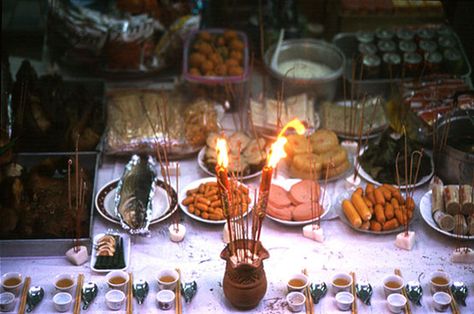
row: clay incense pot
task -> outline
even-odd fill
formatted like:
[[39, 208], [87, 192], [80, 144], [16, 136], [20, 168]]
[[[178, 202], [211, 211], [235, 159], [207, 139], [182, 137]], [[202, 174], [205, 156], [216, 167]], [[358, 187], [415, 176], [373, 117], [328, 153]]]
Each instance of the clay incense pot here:
[[240, 258], [241, 262], [236, 263], [236, 257], [233, 256], [229, 244], [221, 253], [220, 257], [226, 261], [226, 268], [223, 281], [223, 287], [224, 293], [229, 302], [236, 308], [242, 310], [249, 310], [255, 308], [264, 296], [267, 289], [267, 282], [262, 260], [269, 258], [269, 252], [262, 246], [260, 242], [255, 243], [253, 240], [237, 240], [232, 242], [235, 251], [241, 254], [248, 248], [251, 252], [256, 244], [256, 254], [259, 258], [255, 258], [253, 262]]

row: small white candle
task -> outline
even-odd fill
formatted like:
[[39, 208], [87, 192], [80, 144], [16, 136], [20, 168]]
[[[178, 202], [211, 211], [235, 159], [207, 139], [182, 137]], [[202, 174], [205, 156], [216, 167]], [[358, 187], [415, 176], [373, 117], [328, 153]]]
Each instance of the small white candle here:
[[227, 244], [230, 242], [230, 238], [228, 225], [227, 222], [226, 222], [223, 229], [223, 241], [226, 245]]
[[466, 247], [462, 247], [454, 250], [451, 258], [452, 262], [457, 263], [474, 263], [474, 250], [470, 248]]
[[395, 245], [401, 249], [410, 250], [412, 249], [415, 243], [415, 232], [413, 231], [408, 231], [408, 233], [404, 232], [398, 234], [396, 238]]
[[73, 264], [77, 266], [81, 265], [88, 261], [89, 257], [86, 246], [79, 246], [77, 247], [73, 247], [66, 252], [66, 258]]
[[310, 224], [303, 227], [303, 236], [305, 237], [321, 243], [324, 241], [324, 235], [322, 227], [314, 224]]
[[169, 226], [170, 238], [172, 242], [181, 242], [184, 238], [186, 233], [186, 229], [184, 225], [180, 224], [177, 225], [173, 223]]

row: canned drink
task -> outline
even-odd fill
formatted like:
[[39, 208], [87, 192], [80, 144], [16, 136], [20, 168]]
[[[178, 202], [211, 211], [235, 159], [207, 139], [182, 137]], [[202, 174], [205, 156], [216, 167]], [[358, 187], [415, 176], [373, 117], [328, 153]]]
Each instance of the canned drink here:
[[356, 34], [356, 38], [359, 43], [368, 44], [368, 43], [372, 43], [374, 40], [374, 33], [372, 32], [358, 31]]
[[393, 78], [398, 77], [400, 76], [401, 68], [401, 57], [398, 53], [388, 52], [383, 55], [382, 59], [384, 63], [384, 68], [385, 76], [389, 78]]
[[451, 48], [456, 46], [456, 41], [454, 38], [454, 37], [447, 35], [443, 35], [438, 38], [438, 43], [441, 48]]
[[418, 77], [422, 69], [422, 61], [423, 59], [421, 55], [415, 52], [407, 52], [409, 53], [404, 53], [403, 58], [403, 75], [401, 76], [408, 77]]
[[395, 34], [392, 30], [384, 28], [377, 28], [375, 34], [376, 38], [380, 40], [388, 40], [393, 38]]
[[447, 73], [458, 74], [462, 74], [462, 72], [463, 62], [461, 53], [458, 49], [454, 48], [449, 48], [445, 50], [444, 51], [443, 55], [444, 59], [445, 70]]
[[417, 35], [420, 40], [432, 40], [435, 36], [435, 32], [433, 29], [427, 28], [421, 28], [417, 30]]
[[377, 44], [378, 48], [382, 54], [388, 52], [392, 52], [396, 51], [396, 47], [397, 47], [394, 41], [386, 39], [387, 40], [380, 40]]
[[398, 39], [401, 41], [404, 40], [413, 40], [415, 33], [413, 30], [405, 28], [402, 28], [398, 29], [396, 34]]
[[437, 45], [435, 41], [431, 40], [422, 40], [419, 42], [419, 46], [423, 55], [426, 53], [431, 53], [437, 50]]
[[365, 55], [363, 58], [362, 65], [362, 69], [363, 73], [361, 74], [362, 78], [367, 79], [371, 79], [378, 78], [380, 77], [380, 73], [381, 61], [380, 57], [374, 54], [370, 55]]
[[404, 40], [399, 42], [399, 48], [403, 53], [408, 52], [414, 52], [417, 50], [417, 46], [415, 42], [414, 41]]
[[428, 74], [433, 74], [440, 73], [441, 71], [441, 67], [443, 59], [443, 57], [441, 53], [437, 51], [429, 53], [428, 52], [425, 56], [425, 72]]

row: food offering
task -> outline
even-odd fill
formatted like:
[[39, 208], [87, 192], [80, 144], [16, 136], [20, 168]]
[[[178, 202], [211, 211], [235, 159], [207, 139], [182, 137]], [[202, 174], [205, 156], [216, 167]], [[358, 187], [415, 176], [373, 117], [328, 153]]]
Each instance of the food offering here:
[[[383, 132], [381, 137], [378, 141], [371, 143], [363, 150], [358, 159], [360, 166], [359, 173], [363, 178], [372, 183], [377, 185], [386, 184], [393, 185], [398, 184], [397, 180], [396, 165], [398, 164], [398, 169], [405, 169], [405, 155], [409, 158], [414, 152], [423, 150], [423, 147], [418, 142], [414, 141], [407, 137], [407, 146], [406, 153], [402, 154], [397, 161], [397, 156], [399, 152], [405, 152], [405, 136], [393, 133], [388, 130]], [[434, 170], [433, 160], [428, 154], [422, 154], [417, 181], [413, 183], [415, 187], [424, 184], [432, 177]], [[400, 187], [405, 187], [409, 178], [405, 178], [405, 172], [401, 171], [399, 178]], [[414, 160], [414, 164], [418, 163], [418, 160]], [[406, 163], [410, 164], [409, 159]], [[409, 185], [413, 184], [409, 181]]]
[[386, 184], [376, 187], [369, 182], [364, 190], [361, 186], [349, 195], [343, 195], [341, 203], [340, 216], [341, 220], [353, 228], [365, 232], [376, 234], [384, 234], [398, 232], [402, 231], [404, 226], [410, 223], [414, 215], [415, 205], [413, 198], [410, 197], [404, 198], [399, 189], [392, 185]]
[[[323, 197], [324, 190], [321, 189], [318, 182], [307, 179], [289, 179], [282, 181], [276, 181], [271, 185], [266, 215], [270, 218], [275, 221], [288, 225], [303, 225], [320, 219], [328, 213], [331, 207], [329, 197]], [[321, 205], [321, 199], [325, 200]]]
[[166, 150], [168, 158], [175, 159], [181, 158], [198, 152], [206, 142], [207, 134], [218, 131], [218, 121], [222, 111], [212, 103], [203, 99], [189, 99], [179, 89], [158, 91], [154, 90], [128, 90], [112, 92], [109, 96], [108, 104], [107, 131], [105, 139], [105, 153], [119, 155], [137, 153], [152, 153], [159, 147]]
[[[229, 174], [234, 174], [245, 179], [249, 179], [259, 175], [267, 157], [266, 149], [267, 145], [265, 139], [261, 138], [254, 138], [240, 131], [232, 133], [228, 137], [229, 146], [228, 155], [229, 161], [228, 168]], [[210, 175], [215, 175], [215, 168], [217, 163], [216, 144], [220, 134], [214, 133], [210, 133], [206, 141], [206, 147], [201, 150], [198, 156], [198, 162], [203, 171]]]
[[326, 178], [326, 173], [328, 179], [332, 179], [339, 178], [348, 171], [351, 167], [346, 149], [340, 145], [336, 134], [332, 131], [325, 129], [321, 129], [316, 131], [308, 138], [303, 135], [294, 134], [288, 136], [288, 142], [285, 146], [285, 150], [288, 156], [287, 161], [289, 165], [289, 171], [291, 176], [296, 178], [309, 179], [313, 178], [323, 180]]
[[473, 187], [467, 184], [455, 185], [443, 185], [442, 181], [437, 180], [432, 184], [431, 191], [428, 191], [422, 198], [420, 204], [420, 209], [422, 216], [426, 223], [439, 232], [449, 236], [464, 239], [474, 239], [474, 210]]
[[156, 173], [153, 160], [150, 156], [146, 159], [135, 154], [126, 166], [123, 174], [118, 184], [115, 199], [115, 208], [116, 214], [120, 219], [122, 227], [132, 234], [147, 234], [152, 215], [152, 201], [155, 191], [155, 187], [154, 183], [156, 178]]
[[93, 242], [91, 258], [91, 269], [96, 272], [108, 272], [112, 270], [126, 270], [129, 264], [130, 254], [130, 237], [125, 234], [100, 233], [95, 236]]
[[[180, 195], [179, 202], [185, 214], [199, 221], [214, 224], [222, 224], [226, 222], [223, 210], [224, 210], [221, 199], [219, 195], [219, 188], [215, 178], [206, 178], [195, 181], [184, 188]], [[237, 187], [232, 189], [235, 200], [233, 202], [241, 205], [229, 207], [230, 213], [230, 217], [235, 217], [247, 214], [251, 205], [250, 191], [245, 185], [234, 183], [230, 184], [237, 184]]]

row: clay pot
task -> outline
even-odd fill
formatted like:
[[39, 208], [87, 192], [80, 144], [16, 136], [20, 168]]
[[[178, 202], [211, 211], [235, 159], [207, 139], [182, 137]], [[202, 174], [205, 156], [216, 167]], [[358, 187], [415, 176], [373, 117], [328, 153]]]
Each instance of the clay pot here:
[[[242, 262], [237, 264], [231, 258], [230, 243], [221, 253], [221, 258], [226, 260], [226, 268], [223, 281], [223, 288], [225, 296], [234, 307], [241, 310], [249, 310], [255, 308], [264, 296], [267, 288], [267, 282], [262, 260], [269, 258], [269, 252], [262, 246], [260, 242], [256, 242], [257, 249], [256, 253], [259, 258], [253, 263], [246, 263]], [[236, 250], [248, 249], [253, 250], [256, 241], [248, 240], [237, 240], [232, 243]]]

